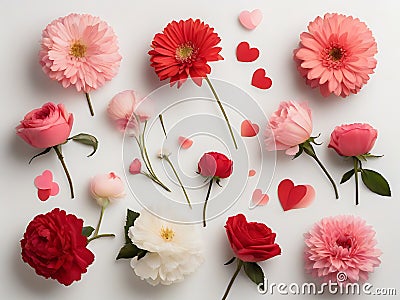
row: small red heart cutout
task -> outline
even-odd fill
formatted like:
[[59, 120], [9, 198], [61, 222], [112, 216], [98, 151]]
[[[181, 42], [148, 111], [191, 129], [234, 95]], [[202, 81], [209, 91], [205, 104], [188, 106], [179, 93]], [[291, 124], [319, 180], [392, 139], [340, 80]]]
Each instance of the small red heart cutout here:
[[269, 198], [268, 194], [263, 194], [261, 190], [262, 189], [255, 189], [253, 192], [252, 199], [253, 205], [258, 206], [262, 206], [267, 204], [269, 200]]
[[259, 131], [259, 127], [257, 124], [253, 123], [249, 120], [244, 120], [241, 124], [241, 136], [244, 137], [253, 137], [257, 135]]
[[256, 48], [250, 48], [250, 47], [249, 43], [246, 42], [242, 42], [238, 44], [236, 51], [237, 60], [241, 62], [251, 62], [256, 60], [259, 56], [259, 50]]
[[271, 78], [267, 77], [266, 78], [266, 73], [264, 69], [260, 68], [253, 73], [252, 80], [251, 84], [255, 87], [262, 89], [268, 89], [272, 86], [272, 82]]
[[300, 203], [304, 200], [307, 193], [307, 186], [303, 185], [299, 185], [295, 186], [293, 182], [289, 178], [281, 181], [278, 187], [278, 197], [282, 207], [284, 211], [292, 209], [301, 207]]

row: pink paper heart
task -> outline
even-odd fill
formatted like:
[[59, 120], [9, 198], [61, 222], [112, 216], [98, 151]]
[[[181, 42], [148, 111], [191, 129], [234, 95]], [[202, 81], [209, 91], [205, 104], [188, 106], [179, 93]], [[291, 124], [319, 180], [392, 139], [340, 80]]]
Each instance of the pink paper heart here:
[[246, 10], [242, 11], [239, 15], [239, 20], [242, 25], [243, 26], [247, 29], [252, 30], [256, 28], [261, 22], [263, 17], [260, 9], [256, 9], [250, 12]]
[[52, 172], [49, 170], [45, 170], [41, 175], [37, 176], [34, 180], [34, 185], [39, 189], [51, 189], [51, 186], [53, 178]]
[[244, 120], [241, 124], [241, 136], [244, 137], [253, 137], [257, 135], [259, 131], [259, 127], [257, 124], [253, 123], [249, 120]]
[[253, 205], [258, 206], [263, 206], [267, 204], [269, 200], [269, 196], [267, 194], [263, 194], [261, 190], [262, 189], [256, 189], [253, 191], [252, 200]]
[[282, 207], [285, 211], [298, 208], [304, 208], [311, 204], [315, 197], [315, 191], [313, 187], [309, 185], [299, 185], [295, 186], [293, 182], [289, 179], [285, 179], [280, 182], [278, 188], [278, 197]]
[[186, 149], [190, 148], [192, 146], [193, 142], [191, 139], [183, 137], [184, 136], [179, 136], [178, 139], [178, 143], [180, 144], [181, 148]]

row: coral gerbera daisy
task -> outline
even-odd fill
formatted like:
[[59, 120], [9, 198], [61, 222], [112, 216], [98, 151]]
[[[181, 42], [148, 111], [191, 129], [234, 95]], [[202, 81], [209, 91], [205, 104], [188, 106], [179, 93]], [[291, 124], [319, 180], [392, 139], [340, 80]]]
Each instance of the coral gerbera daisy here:
[[43, 70], [51, 79], [56, 80], [61, 83], [64, 88], [74, 85], [78, 92], [83, 90], [86, 96], [92, 116], [94, 114], [90, 103], [89, 92], [98, 88], [104, 85], [106, 81], [110, 81], [117, 73], [122, 58], [118, 51], [117, 38], [113, 30], [108, 24], [97, 17], [92, 16], [88, 14], [72, 14], [59, 18], [51, 22], [43, 31], [42, 36], [41, 49], [39, 53], [40, 61]]
[[199, 20], [188, 19], [188, 20], [173, 21], [166, 26], [162, 33], [156, 34], [151, 45], [152, 49], [149, 52], [151, 64], [161, 81], [170, 78], [171, 86], [177, 82], [179, 87], [184, 83], [189, 75], [197, 85], [201, 86], [202, 80], [212, 71], [207, 62], [214, 61], [223, 60], [223, 57], [218, 53], [223, 49], [216, 46], [221, 40], [217, 33], [210, 26]]
[[329, 217], [325, 218], [315, 224], [311, 230], [305, 234], [305, 240], [306, 248], [305, 253], [306, 265], [305, 267], [307, 272], [325, 282], [329, 281], [342, 283], [364, 281], [368, 279], [369, 273], [373, 272], [374, 267], [380, 266], [380, 256], [382, 252], [376, 246], [375, 232], [372, 227], [367, 225], [365, 221], [359, 217], [348, 215], [341, 215], [343, 216]]
[[205, 78], [220, 108], [228, 127], [233, 141], [236, 148], [237, 146], [230, 123], [216, 92], [207, 76], [211, 72], [211, 68], [207, 63], [224, 59], [219, 53], [223, 49], [217, 46], [221, 40], [217, 33], [215, 33], [213, 28], [198, 19], [194, 20], [190, 18], [186, 20], [173, 21], [164, 28], [162, 33], [158, 33], [155, 35], [151, 45], [152, 50], [148, 52], [150, 56], [151, 65], [157, 74], [160, 80], [170, 79], [171, 87], [176, 83], [179, 89], [189, 76], [198, 86], [202, 86], [202, 80]]
[[377, 62], [374, 56], [377, 52], [377, 45], [371, 31], [367, 28], [366, 24], [354, 17], [336, 14], [325, 14], [324, 18], [318, 17], [308, 25], [309, 32], [303, 32], [300, 36], [300, 43], [298, 48], [294, 52], [294, 59], [297, 64], [297, 68], [300, 74], [306, 79], [306, 83], [313, 88], [319, 87], [322, 95], [326, 97], [332, 93], [338, 96], [346, 97], [351, 93], [357, 94], [363, 85], [367, 83], [370, 74], [374, 73]]

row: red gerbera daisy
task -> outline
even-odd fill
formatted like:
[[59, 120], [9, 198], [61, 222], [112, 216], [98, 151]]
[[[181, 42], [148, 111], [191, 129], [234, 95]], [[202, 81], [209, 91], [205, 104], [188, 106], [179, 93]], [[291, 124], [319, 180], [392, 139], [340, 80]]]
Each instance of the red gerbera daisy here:
[[178, 88], [184, 83], [189, 75], [197, 85], [201, 86], [202, 80], [212, 71], [207, 62], [214, 61], [223, 60], [223, 58], [219, 53], [222, 48], [216, 46], [221, 40], [218, 35], [210, 26], [199, 20], [188, 19], [188, 20], [173, 21], [166, 26], [162, 33], [156, 34], [151, 45], [153, 49], [149, 51], [151, 64], [161, 81], [170, 78], [171, 86], [178, 82]]

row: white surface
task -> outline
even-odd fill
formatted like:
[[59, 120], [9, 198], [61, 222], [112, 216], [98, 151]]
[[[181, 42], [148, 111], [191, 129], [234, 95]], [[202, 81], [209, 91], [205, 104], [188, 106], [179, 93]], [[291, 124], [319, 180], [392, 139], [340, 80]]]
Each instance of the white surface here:
[[[220, 299], [234, 270], [234, 266], [222, 266], [232, 255], [223, 228], [227, 217], [242, 212], [249, 220], [265, 222], [278, 233], [277, 242], [282, 246], [282, 255], [261, 264], [270, 282], [300, 283], [310, 280], [303, 270], [303, 235], [313, 223], [326, 216], [348, 213], [362, 216], [376, 229], [379, 248], [383, 251], [381, 266], [370, 276], [370, 282], [377, 288], [396, 288], [399, 295], [398, 269], [400, 262], [398, 251], [399, 244], [398, 159], [398, 99], [400, 25], [398, 1], [386, 1], [378, 4], [374, 1], [198, 1], [172, 1], [165, 1], [72, 1], [2, 1], [0, 58], [3, 71], [0, 75], [2, 90], [1, 162], [2, 170], [1, 176], [2, 206], [1, 213], [2, 237], [0, 291], [1, 299], [89, 299], [95, 297], [101, 299]], [[99, 209], [88, 194], [88, 179], [95, 174], [114, 171], [123, 176], [122, 138], [108, 122], [105, 109], [112, 96], [123, 89], [136, 89], [145, 95], [161, 85], [149, 64], [148, 49], [154, 35], [173, 19], [185, 19], [189, 17], [199, 18], [213, 26], [222, 39], [222, 55], [226, 60], [212, 64], [212, 77], [224, 80], [242, 88], [256, 100], [268, 116], [282, 100], [309, 100], [314, 116], [314, 134], [322, 133], [320, 140], [325, 142], [316, 152], [337, 181], [351, 166], [326, 147], [332, 129], [341, 123], [368, 122], [380, 131], [373, 153], [385, 154], [385, 157], [367, 162], [369, 168], [381, 171], [390, 182], [393, 194], [392, 198], [384, 198], [374, 194], [361, 187], [361, 204], [356, 208], [354, 204], [354, 183], [350, 182], [339, 187], [341, 199], [336, 201], [328, 181], [309, 157], [302, 157], [293, 161], [282, 153], [278, 154], [277, 167], [269, 193], [271, 198], [269, 206], [248, 210], [248, 204], [253, 188], [250, 183], [239, 200], [221, 216], [209, 222], [204, 232], [206, 247], [206, 260], [203, 266], [182, 283], [167, 287], [161, 286], [153, 288], [133, 274], [128, 261], [115, 261], [115, 257], [123, 241], [123, 230], [126, 208], [139, 210], [140, 206], [131, 193], [118, 203], [107, 209], [102, 227], [102, 232], [116, 232], [116, 239], [100, 239], [89, 245], [97, 259], [80, 281], [67, 288], [51, 280], [36, 276], [33, 270], [21, 261], [19, 242], [28, 223], [36, 215], [60, 207], [83, 218], [87, 225], [97, 223]], [[370, 81], [359, 94], [346, 99], [322, 98], [318, 91], [309, 89], [298, 75], [292, 60], [292, 50], [298, 45], [299, 35], [314, 18], [327, 12], [338, 12], [358, 17], [371, 28], [378, 44], [378, 66]], [[72, 12], [87, 13], [99, 16], [112, 26], [118, 36], [123, 59], [118, 77], [91, 95], [97, 116], [90, 118], [84, 98], [73, 89], [63, 89], [59, 84], [48, 79], [38, 64], [38, 54], [41, 31], [51, 20]], [[74, 112], [75, 122], [72, 133], [89, 132], [98, 137], [101, 146], [93, 158], [85, 158], [90, 149], [71, 143], [64, 147], [66, 159], [75, 184], [76, 199], [70, 199], [66, 180], [54, 153], [40, 158], [28, 165], [28, 159], [37, 152], [15, 136], [14, 128], [25, 113], [49, 100], [65, 103], [69, 111]], [[317, 192], [316, 201], [308, 208], [284, 213], [277, 200], [276, 189], [280, 180], [288, 177], [299, 183], [313, 184]], [[62, 190], [59, 195], [42, 204], [36, 197], [32, 179], [46, 169], [52, 170]], [[239, 275], [230, 294], [230, 299], [278, 299], [289, 296], [261, 295], [243, 273]], [[239, 25], [237, 18], [242, 9], [260, 8], [265, 16], [262, 22], [255, 31], [247, 31]], [[240, 63], [235, 60], [236, 45], [244, 40], [259, 48], [261, 55], [254, 63]], [[259, 67], [265, 68], [273, 81], [272, 89], [265, 91], [250, 87], [251, 74]], [[310, 299], [310, 296], [297, 296], [296, 299]], [[209, 112], [218, 116], [216, 107]], [[209, 91], [204, 87], [205, 96], [210, 97]], [[327, 299], [335, 297], [327, 294], [322, 297]], [[227, 189], [222, 197], [230, 197]], [[178, 98], [180, 92], [173, 88]]]

